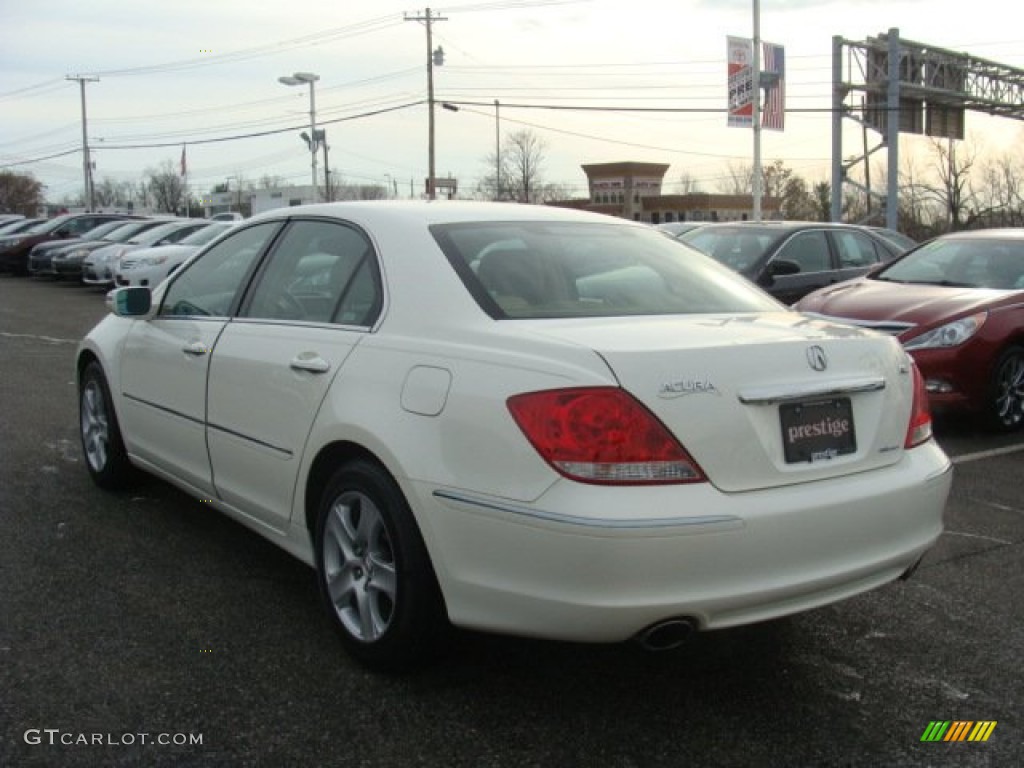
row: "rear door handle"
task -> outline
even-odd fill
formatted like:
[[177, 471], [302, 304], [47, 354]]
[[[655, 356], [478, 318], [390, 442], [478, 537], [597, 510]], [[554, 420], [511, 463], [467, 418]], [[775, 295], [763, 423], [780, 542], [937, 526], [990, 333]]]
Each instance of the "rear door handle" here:
[[194, 341], [183, 347], [182, 350], [185, 354], [193, 356], [201, 356], [206, 355], [209, 351], [206, 345], [199, 341]]
[[315, 353], [302, 353], [292, 359], [289, 364], [292, 369], [305, 371], [313, 373], [327, 373], [330, 369], [330, 363]]

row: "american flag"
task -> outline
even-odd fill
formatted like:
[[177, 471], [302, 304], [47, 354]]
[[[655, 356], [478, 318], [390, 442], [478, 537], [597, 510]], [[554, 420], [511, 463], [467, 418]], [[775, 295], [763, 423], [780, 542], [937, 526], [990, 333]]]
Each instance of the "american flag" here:
[[761, 118], [762, 129], [784, 131], [785, 97], [785, 69], [784, 46], [763, 42], [763, 65], [761, 69], [762, 73], [777, 74], [778, 80], [766, 89]]

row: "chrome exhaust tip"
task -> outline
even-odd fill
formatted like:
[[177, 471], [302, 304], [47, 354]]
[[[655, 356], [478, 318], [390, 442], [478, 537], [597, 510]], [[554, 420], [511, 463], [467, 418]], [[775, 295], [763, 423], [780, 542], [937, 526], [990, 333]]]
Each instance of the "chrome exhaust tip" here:
[[675, 618], [653, 624], [636, 635], [635, 640], [643, 650], [654, 652], [673, 650], [682, 646], [696, 632], [697, 624], [692, 618]]

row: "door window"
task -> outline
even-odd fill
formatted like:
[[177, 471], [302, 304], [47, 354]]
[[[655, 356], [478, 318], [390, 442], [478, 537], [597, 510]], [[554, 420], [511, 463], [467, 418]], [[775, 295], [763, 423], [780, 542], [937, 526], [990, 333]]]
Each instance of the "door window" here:
[[831, 269], [829, 248], [824, 231], [820, 230], [816, 230], [797, 233], [779, 250], [774, 258], [793, 262], [799, 265], [801, 273], [825, 271]]
[[361, 231], [338, 222], [312, 221], [293, 221], [284, 233], [259, 277], [250, 299], [239, 316], [260, 319], [356, 325], [370, 325], [376, 317], [380, 294], [371, 244]]
[[279, 222], [268, 222], [246, 228], [222, 240], [185, 268], [174, 281], [165, 294], [160, 311], [160, 316], [227, 316], [235, 299], [258, 257], [280, 227]]
[[833, 233], [837, 247], [841, 269], [854, 268], [863, 268], [872, 266], [880, 261], [880, 257], [872, 240], [867, 236], [857, 232], [843, 231], [837, 231]]

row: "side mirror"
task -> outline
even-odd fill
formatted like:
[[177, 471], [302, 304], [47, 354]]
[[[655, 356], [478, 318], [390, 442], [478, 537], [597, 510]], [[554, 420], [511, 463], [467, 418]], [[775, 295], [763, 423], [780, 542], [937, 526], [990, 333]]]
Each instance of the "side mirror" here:
[[758, 276], [756, 281], [758, 285], [770, 287], [775, 285], [775, 277], [797, 274], [801, 271], [798, 263], [783, 259], [777, 259], [768, 263]]
[[798, 263], [784, 259], [778, 259], [773, 261], [769, 265], [768, 272], [772, 277], [792, 275], [800, 273], [801, 269]]
[[143, 317], [150, 313], [152, 304], [150, 288], [146, 287], [127, 287], [115, 289], [107, 294], [106, 303], [109, 310], [119, 317]]

